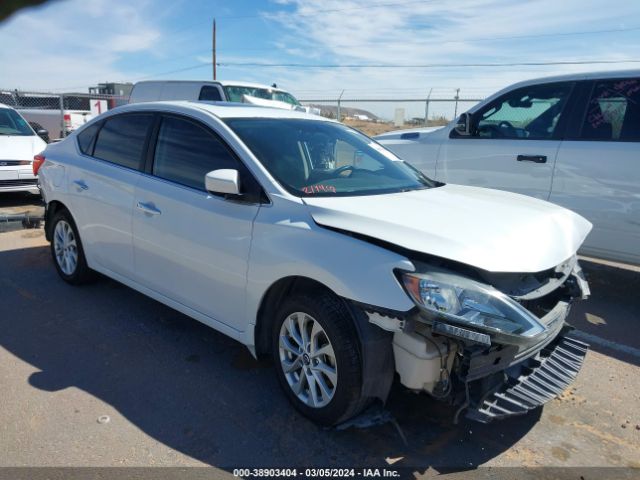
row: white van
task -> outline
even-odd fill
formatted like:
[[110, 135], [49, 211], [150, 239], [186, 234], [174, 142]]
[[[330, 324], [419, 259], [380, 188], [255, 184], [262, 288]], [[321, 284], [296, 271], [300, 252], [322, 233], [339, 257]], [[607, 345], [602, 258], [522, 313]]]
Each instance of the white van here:
[[289, 110], [304, 111], [308, 113], [320, 113], [311, 107], [302, 106], [298, 100], [290, 93], [274, 86], [253, 83], [233, 81], [148, 81], [138, 82], [134, 85], [128, 103], [134, 103], [169, 100], [215, 101], [238, 102]]
[[611, 260], [640, 264], [640, 70], [582, 73], [526, 81], [508, 87], [475, 106], [445, 127], [434, 130], [417, 129], [391, 132], [377, 136], [376, 140], [433, 179], [444, 182], [506, 190], [543, 199], [575, 211], [593, 223], [594, 228], [581, 249], [582, 254]]
[[44, 150], [48, 144], [40, 138], [24, 118], [14, 109], [0, 103], [0, 193], [5, 192], [25, 191], [36, 194], [40, 193], [37, 184], [37, 179], [33, 172], [32, 167], [34, 156]]

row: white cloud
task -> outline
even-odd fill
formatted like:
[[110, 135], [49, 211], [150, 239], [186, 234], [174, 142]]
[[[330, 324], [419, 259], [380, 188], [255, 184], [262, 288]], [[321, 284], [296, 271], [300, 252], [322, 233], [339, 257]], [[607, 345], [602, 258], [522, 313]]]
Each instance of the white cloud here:
[[[359, 0], [295, 0], [296, 17], [287, 13], [267, 14], [267, 18], [279, 22], [285, 33], [279, 41], [288, 46], [290, 53], [306, 52], [299, 56], [299, 63], [378, 64], [423, 64], [536, 62], [597, 59], [620, 60], [636, 58], [640, 40], [636, 32], [630, 41], [613, 43], [601, 41], [621, 36], [544, 36], [550, 34], [631, 27], [627, 19], [639, 17], [640, 3], [617, 4], [614, 9], [609, 2], [585, 2], [581, 0], [514, 2], [508, 0], [426, 1], [389, 2], [384, 6], [374, 6], [384, 3]], [[424, 96], [433, 88], [433, 95], [453, 97], [455, 88], [461, 88], [461, 96], [485, 96], [511, 83], [529, 78], [580, 71], [610, 69], [633, 68], [621, 63], [610, 65], [576, 65], [499, 68], [468, 67], [464, 68], [345, 69], [319, 70], [269, 69], [270, 73], [280, 76], [278, 81], [302, 92], [299, 97], [337, 96], [345, 88], [345, 98], [383, 96], [388, 98]], [[406, 104], [410, 116], [424, 113], [424, 104]], [[391, 116], [394, 105], [372, 105], [387, 116]], [[487, 40], [503, 37], [516, 37], [533, 34], [530, 38], [506, 38], [502, 40]]]
[[133, 72], [123, 71], [116, 66], [123, 54], [135, 52], [150, 52], [162, 34], [145, 16], [148, 2], [144, 1], [133, 4], [124, 0], [70, 0], [62, 2], [52, 2], [43, 8], [32, 10], [25, 10], [0, 26], [0, 43], [4, 46], [0, 51], [0, 62], [3, 66], [0, 76], [0, 88], [15, 88], [37, 90], [71, 89], [85, 91], [87, 86], [103, 81], [120, 81], [131, 77]]

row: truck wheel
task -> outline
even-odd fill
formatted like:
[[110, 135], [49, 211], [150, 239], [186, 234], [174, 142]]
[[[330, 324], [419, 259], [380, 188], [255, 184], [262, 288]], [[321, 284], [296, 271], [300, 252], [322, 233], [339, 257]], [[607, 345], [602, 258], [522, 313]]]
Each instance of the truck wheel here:
[[93, 272], [87, 265], [81, 241], [75, 224], [70, 214], [65, 208], [55, 213], [52, 220], [51, 233], [51, 252], [55, 267], [62, 279], [69, 283], [75, 285], [85, 283], [94, 278]]
[[328, 426], [338, 424], [359, 413], [368, 404], [368, 399], [362, 397], [362, 374], [359, 341], [353, 318], [339, 299], [329, 293], [321, 293], [317, 295], [301, 294], [286, 299], [279, 309], [274, 324], [272, 344], [272, 352], [279, 381], [287, 396], [297, 410], [317, 423]]

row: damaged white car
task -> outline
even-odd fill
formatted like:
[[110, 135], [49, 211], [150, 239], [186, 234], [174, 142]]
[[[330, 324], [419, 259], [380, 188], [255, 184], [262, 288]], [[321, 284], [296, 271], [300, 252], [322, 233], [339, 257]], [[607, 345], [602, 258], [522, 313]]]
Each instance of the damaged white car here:
[[50, 145], [36, 163], [46, 204], [46, 233], [56, 269], [62, 278], [72, 284], [85, 282], [97, 270], [246, 344], [255, 355], [272, 355], [281, 385], [296, 409], [325, 426], [338, 424], [359, 413], [376, 398], [385, 401], [396, 371], [403, 385], [457, 405], [456, 411], [481, 421], [524, 413], [561, 393], [576, 377], [587, 346], [571, 338], [565, 320], [572, 302], [589, 294], [575, 255], [592, 225], [569, 210], [525, 196], [486, 189], [441, 184], [431, 180], [364, 135], [341, 124], [304, 113], [238, 105], [215, 105], [190, 102], [132, 104], [100, 116], [60, 143]]

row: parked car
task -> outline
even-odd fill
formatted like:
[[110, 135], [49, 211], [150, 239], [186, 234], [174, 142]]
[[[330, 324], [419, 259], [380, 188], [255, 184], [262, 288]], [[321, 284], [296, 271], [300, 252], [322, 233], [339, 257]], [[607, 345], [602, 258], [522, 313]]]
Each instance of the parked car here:
[[[0, 193], [5, 192], [25, 191], [35, 194], [39, 194], [36, 177], [33, 172], [32, 166], [35, 155], [45, 149], [46, 144], [21, 115], [15, 109], [0, 103]], [[41, 130], [40, 135], [46, 135], [47, 131]]]
[[277, 87], [253, 83], [233, 81], [144, 81], [135, 83], [130, 96], [129, 103], [170, 100], [190, 100], [236, 102], [246, 103], [288, 110], [306, 111], [308, 113], [320, 114], [319, 109], [311, 107], [305, 107], [290, 93]]
[[589, 222], [569, 210], [526, 196], [486, 189], [444, 184], [431, 180], [364, 135], [337, 122], [299, 112], [229, 104], [189, 102], [160, 102], [128, 105], [103, 114], [60, 143], [49, 145], [39, 170], [46, 207], [46, 237], [50, 240], [53, 262], [61, 278], [74, 285], [87, 281], [96, 270], [216, 329], [248, 346], [254, 355], [271, 355], [284, 392], [299, 412], [320, 423], [333, 426], [354, 416], [375, 399], [385, 400], [396, 371], [405, 386], [454, 403], [481, 422], [529, 411], [557, 395], [577, 376], [587, 347], [571, 337], [565, 321], [571, 302], [589, 294], [575, 254], [591, 228]]
[[516, 192], [547, 200], [575, 211], [593, 223], [594, 228], [581, 249], [582, 254], [618, 261], [640, 264], [640, 107], [640, 70], [631, 71], [578, 74], [532, 80], [519, 83], [502, 90], [476, 106], [443, 129], [428, 133], [419, 129], [395, 132], [378, 136], [377, 140], [431, 177], [444, 182], [487, 187]]

